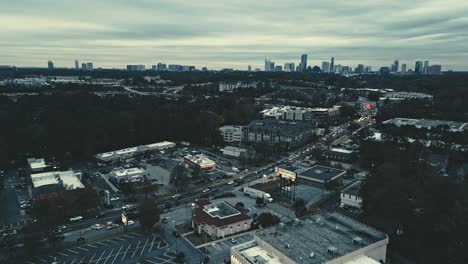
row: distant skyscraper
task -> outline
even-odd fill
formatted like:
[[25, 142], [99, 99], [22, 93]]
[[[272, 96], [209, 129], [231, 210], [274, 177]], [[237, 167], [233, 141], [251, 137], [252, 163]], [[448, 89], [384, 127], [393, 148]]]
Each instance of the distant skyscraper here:
[[389, 73], [390, 72], [390, 68], [388, 67], [381, 67], [379, 72], [380, 72], [381, 75], [385, 75]]
[[87, 70], [89, 71], [93, 71], [93, 63], [89, 62], [87, 64]]
[[441, 65], [434, 65], [436, 64], [432, 65], [428, 67], [428, 72], [426, 73], [431, 74], [440, 74], [441, 72]]
[[334, 72], [335, 69], [334, 58], [333, 56], [331, 59], [330, 67], [330, 71], [333, 72]]
[[371, 66], [366, 66], [364, 70], [366, 73], [371, 73], [372, 71], [372, 70]]
[[49, 70], [53, 70], [54, 69], [54, 65], [52, 61], [49, 60], [48, 63], [48, 68]]
[[416, 61], [415, 65], [415, 69], [414, 70], [416, 74], [422, 74], [423, 72], [423, 62], [421, 61]]
[[429, 65], [429, 61], [424, 61], [423, 73], [426, 74], [428, 73]]
[[84, 71], [88, 70], [87, 69], [87, 64], [86, 63], [82, 63], [82, 65], [81, 69]]
[[267, 59], [265, 59], [264, 71], [267, 72], [271, 71], [273, 69], [269, 68], [271, 67], [271, 61]]
[[328, 73], [330, 70], [330, 63], [326, 61], [323, 61], [322, 64], [322, 72], [324, 73]]
[[282, 72], [283, 70], [282, 66], [278, 65], [276, 66], [275, 67], [275, 72]]
[[283, 70], [286, 72], [294, 72], [295, 70], [295, 64], [293, 63], [285, 63], [284, 66]]
[[152, 65], [152, 70], [157, 71], [166, 71], [167, 69], [167, 68], [166, 64], [160, 63], [156, 64], [158, 65]]
[[79, 68], [79, 61], [77, 60], [75, 60], [75, 70], [77, 70], [78, 72]]
[[399, 60], [395, 60], [391, 67], [391, 72], [398, 72], [399, 70]]
[[248, 72], [251, 72], [252, 70], [251, 65], [248, 65]]
[[304, 71], [302, 72], [306, 71], [307, 67], [307, 56], [308, 56], [307, 54], [303, 54], [302, 56], [301, 54], [301, 71]]
[[356, 73], [363, 73], [364, 71], [364, 65], [362, 64], [358, 64], [358, 65], [355, 70]]
[[406, 64], [402, 64], [401, 69], [401, 73], [405, 74], [407, 69], [407, 65]]
[[145, 69], [145, 65], [127, 65], [127, 71], [144, 71]]

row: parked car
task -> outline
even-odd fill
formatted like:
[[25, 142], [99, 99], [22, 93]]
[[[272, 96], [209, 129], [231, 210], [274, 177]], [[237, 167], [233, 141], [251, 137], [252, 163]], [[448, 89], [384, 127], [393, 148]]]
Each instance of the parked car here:
[[231, 238], [230, 241], [232, 244], [236, 244], [237, 243], [237, 239], [235, 238]]
[[230, 181], [229, 180], [228, 185], [233, 185], [234, 183], [234, 181]]
[[119, 225], [117, 224], [112, 224], [108, 226], [107, 225], [107, 230], [109, 230], [114, 229], [119, 227]]
[[117, 201], [121, 198], [117, 197], [113, 197], [109, 200], [113, 201]]
[[168, 223], [168, 219], [167, 218], [163, 218], [161, 222], [165, 224]]
[[133, 225], [136, 223], [132, 220], [128, 220], [127, 222], [127, 226]]
[[73, 222], [82, 220], [84, 218], [81, 216], [75, 216], [77, 217], [73, 217], [68, 220], [71, 222]]
[[99, 230], [103, 228], [103, 225], [98, 223], [95, 224], [90, 227], [95, 230]]

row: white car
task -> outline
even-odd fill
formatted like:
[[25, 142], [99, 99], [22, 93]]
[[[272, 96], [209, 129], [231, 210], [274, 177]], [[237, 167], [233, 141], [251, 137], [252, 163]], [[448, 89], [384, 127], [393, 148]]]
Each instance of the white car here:
[[134, 224], [136, 223], [132, 220], [128, 220], [127, 222], [127, 226], [129, 226]]
[[207, 189], [205, 189], [201, 192], [206, 193], [210, 191], [211, 190]]
[[234, 181], [230, 181], [229, 180], [228, 185], [230, 185], [234, 184]]
[[113, 201], [117, 201], [121, 198], [117, 197], [113, 197], [109, 200]]
[[70, 218], [70, 222], [79, 221], [83, 219], [83, 217], [81, 216], [78, 216]]
[[90, 227], [96, 230], [99, 230], [103, 228], [103, 225], [101, 224], [97, 224], [99, 223], [93, 225]]
[[112, 224], [106, 227], [108, 228], [106, 229], [110, 230], [116, 228], [120, 227], [119, 226], [118, 224]]

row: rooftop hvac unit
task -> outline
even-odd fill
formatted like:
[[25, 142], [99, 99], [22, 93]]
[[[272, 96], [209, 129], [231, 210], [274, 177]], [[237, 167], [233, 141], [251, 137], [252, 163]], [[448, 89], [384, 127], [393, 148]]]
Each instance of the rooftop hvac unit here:
[[315, 256], [314, 252], [311, 252], [309, 256], [311, 257], [309, 258], [314, 258]]

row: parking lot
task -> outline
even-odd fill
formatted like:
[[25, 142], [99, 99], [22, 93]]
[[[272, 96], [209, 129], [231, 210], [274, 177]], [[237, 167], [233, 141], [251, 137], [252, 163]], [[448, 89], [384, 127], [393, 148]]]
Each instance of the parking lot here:
[[156, 235], [133, 232], [121, 236], [97, 242], [86, 244], [40, 256], [27, 259], [24, 263], [34, 264], [51, 263], [55, 261], [61, 264], [72, 264], [87, 263], [100, 264], [131, 263], [172, 263], [175, 258], [176, 254], [163, 239]]

